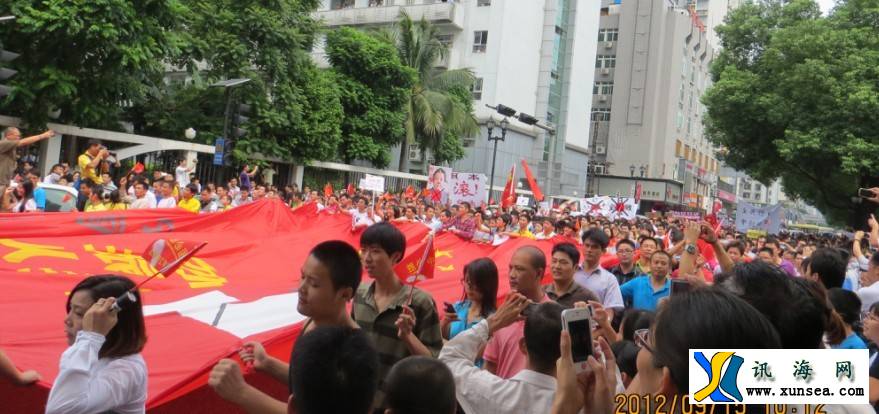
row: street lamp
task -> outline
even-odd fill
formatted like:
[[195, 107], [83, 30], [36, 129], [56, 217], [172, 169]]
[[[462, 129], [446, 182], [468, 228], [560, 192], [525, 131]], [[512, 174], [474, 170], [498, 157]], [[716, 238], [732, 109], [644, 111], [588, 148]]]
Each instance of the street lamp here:
[[489, 196], [489, 200], [491, 200], [491, 192], [493, 188], [493, 182], [495, 174], [495, 166], [498, 141], [504, 141], [509, 123], [508, 119], [505, 117], [500, 123], [501, 135], [497, 136], [493, 136], [492, 133], [496, 125], [493, 118], [489, 118], [486, 124], [489, 141], [494, 141], [491, 174], [489, 190], [488, 192]]
[[633, 177], [634, 177], [634, 173], [636, 169], [637, 168], [633, 165], [630, 165], [630, 176]]
[[644, 165], [641, 165], [640, 168], [640, 176], [643, 177], [645, 176], [646, 168]]
[[197, 132], [194, 128], [190, 127], [185, 130], [184, 133], [185, 138], [191, 140], [195, 138], [197, 134]]

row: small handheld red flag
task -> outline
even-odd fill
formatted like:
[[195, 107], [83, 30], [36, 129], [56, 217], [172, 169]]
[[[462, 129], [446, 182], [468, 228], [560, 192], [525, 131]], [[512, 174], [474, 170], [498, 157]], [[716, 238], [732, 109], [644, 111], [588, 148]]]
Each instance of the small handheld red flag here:
[[527, 163], [524, 159], [521, 161], [524, 171], [525, 175], [531, 190], [533, 194], [534, 199], [538, 201], [544, 201], [544, 196], [531, 172], [530, 168], [528, 167]]
[[394, 270], [399, 279], [404, 283], [413, 285], [423, 280], [434, 278], [435, 250], [433, 242], [433, 237], [429, 236], [427, 242], [419, 248], [409, 254], [400, 262], [395, 266]]
[[325, 197], [330, 197], [333, 193], [333, 188], [332, 184], [328, 182], [325, 186], [324, 189], [324, 193]]
[[166, 277], [171, 275], [186, 261], [181, 259], [188, 258], [203, 247], [205, 243], [200, 243], [170, 239], [157, 239], [147, 248], [142, 257], [148, 261], [152, 267], [159, 270], [159, 273]]
[[501, 208], [505, 209], [515, 204], [516, 200], [515, 179], [515, 165], [513, 165], [504, 188], [501, 200]]
[[405, 191], [405, 197], [408, 198], [414, 198], [415, 196], [415, 191], [413, 186], [412, 185], [408, 185]]
[[352, 182], [347, 185], [347, 193], [349, 197], [351, 197], [355, 195], [355, 188]]

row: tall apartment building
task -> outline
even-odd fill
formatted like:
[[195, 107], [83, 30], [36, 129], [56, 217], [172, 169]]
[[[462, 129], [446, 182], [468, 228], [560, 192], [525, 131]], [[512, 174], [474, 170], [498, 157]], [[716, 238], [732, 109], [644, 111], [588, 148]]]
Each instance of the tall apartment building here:
[[[342, 26], [368, 27], [393, 24], [404, 11], [414, 19], [424, 18], [440, 27], [444, 41], [449, 45], [449, 54], [439, 65], [446, 68], [470, 68], [477, 79], [473, 94], [476, 116], [482, 126], [477, 136], [464, 138], [466, 157], [452, 164], [452, 169], [489, 175], [491, 171], [493, 143], [487, 140], [486, 122], [490, 117], [499, 122], [502, 117], [484, 105], [502, 104], [532, 116], [556, 129], [554, 136], [511, 118], [505, 141], [498, 144], [494, 184], [500, 190], [512, 165], [527, 160], [546, 194], [583, 195], [586, 184], [587, 149], [590, 124], [587, 117], [592, 104], [589, 92], [592, 81], [600, 3], [589, 1], [563, 0], [324, 0], [316, 16], [330, 28]], [[422, 160], [417, 147], [410, 151], [411, 171], [420, 171], [430, 159]], [[324, 57], [319, 44], [313, 54], [319, 64]], [[396, 165], [397, 150], [391, 165]], [[496, 127], [493, 135], [501, 134]]]
[[[590, 146], [591, 160], [589, 170], [593, 176], [589, 190], [594, 193], [601, 176], [644, 178], [668, 181], [668, 190], [652, 201], [708, 209], [712, 200], [718, 166], [713, 147], [704, 136], [702, 120], [706, 108], [700, 103], [701, 95], [709, 85], [709, 67], [714, 53], [703, 25], [689, 8], [668, 0], [623, 0], [620, 5], [612, 0], [602, 0], [590, 121], [593, 125]], [[680, 200], [670, 196], [680, 194]]]

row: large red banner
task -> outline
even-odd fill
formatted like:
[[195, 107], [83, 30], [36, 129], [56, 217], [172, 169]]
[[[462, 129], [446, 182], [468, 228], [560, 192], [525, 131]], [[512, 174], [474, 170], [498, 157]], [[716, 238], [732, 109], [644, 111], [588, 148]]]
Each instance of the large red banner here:
[[[286, 361], [304, 318], [295, 311], [300, 268], [312, 246], [325, 240], [340, 239], [359, 247], [359, 233], [352, 233], [349, 215], [316, 214], [312, 208], [292, 211], [279, 201], [260, 201], [222, 213], [196, 215], [180, 210], [144, 210], [85, 213], [0, 214], [0, 347], [21, 369], [36, 369], [44, 378], [36, 387], [16, 388], [0, 380], [0, 399], [4, 412], [43, 413], [49, 389], [57, 374], [59, 357], [67, 346], [63, 328], [66, 296], [77, 282], [88, 275], [111, 273], [125, 275], [140, 283], [156, 271], [139, 254], [158, 237], [208, 243], [195, 257], [167, 278], [150, 281], [142, 290], [149, 340], [143, 352], [149, 371], [148, 410], [152, 413], [180, 412], [195, 413], [238, 412], [205, 386], [208, 372], [219, 359], [234, 356], [245, 341], [261, 340], [272, 354]], [[507, 265], [515, 249], [530, 243], [549, 253], [551, 242], [513, 239], [497, 247], [465, 241], [449, 233], [435, 236], [435, 277], [418, 285], [432, 294], [439, 305], [461, 299], [463, 265], [481, 256], [493, 259], [501, 270], [500, 297], [509, 290]], [[408, 252], [414, 251], [427, 241], [428, 228], [420, 223], [398, 224], [408, 240]], [[248, 374], [248, 381], [279, 397], [286, 398], [284, 389], [260, 374]]]

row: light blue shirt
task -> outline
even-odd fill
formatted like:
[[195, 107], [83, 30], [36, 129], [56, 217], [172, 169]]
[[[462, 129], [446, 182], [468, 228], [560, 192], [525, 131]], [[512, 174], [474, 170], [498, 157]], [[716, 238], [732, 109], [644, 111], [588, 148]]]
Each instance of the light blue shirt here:
[[831, 347], [834, 349], [868, 349], [866, 343], [855, 333], [853, 333], [847, 337], [839, 344]]
[[624, 309], [624, 303], [619, 283], [614, 275], [599, 265], [597, 268], [589, 272], [581, 269], [575, 273], [574, 278], [575, 282], [594, 293], [605, 308]]
[[46, 196], [45, 189], [41, 187], [37, 187], [33, 193], [33, 197], [38, 209], [41, 210], [45, 210], [46, 206]]
[[642, 275], [624, 284], [620, 287], [621, 293], [624, 299], [628, 302], [632, 303], [632, 307], [636, 309], [643, 309], [653, 311], [657, 310], [658, 301], [663, 298], [669, 296], [670, 291], [671, 279], [667, 277], [665, 284], [661, 289], [654, 291], [650, 279], [650, 275]]
[[[465, 300], [457, 302], [453, 305], [458, 318], [458, 320], [451, 323], [449, 327], [449, 340], [450, 340], [459, 334], [473, 327], [483, 320], [483, 318], [479, 318], [472, 322], [468, 323], [467, 320], [471, 305], [470, 300]], [[476, 361], [476, 366], [481, 367], [485, 361], [481, 358]]]

